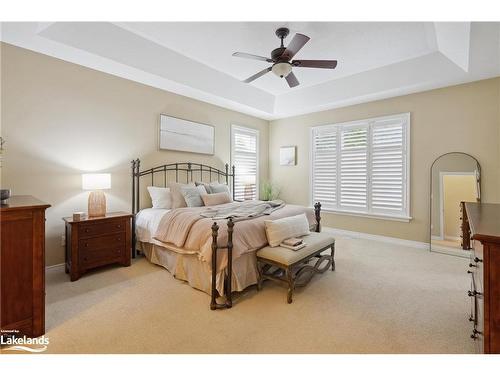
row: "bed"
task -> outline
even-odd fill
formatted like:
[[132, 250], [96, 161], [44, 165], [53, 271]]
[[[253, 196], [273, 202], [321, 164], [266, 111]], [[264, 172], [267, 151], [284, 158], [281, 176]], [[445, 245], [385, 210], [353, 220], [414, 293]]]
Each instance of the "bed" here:
[[[234, 201], [234, 186], [235, 168], [226, 165], [224, 170], [197, 163], [176, 163], [163, 165], [140, 171], [140, 159], [135, 159], [132, 163], [132, 196], [134, 257], [136, 251], [143, 253], [150, 262], [166, 268], [175, 278], [188, 282], [192, 287], [208, 293], [211, 297], [210, 307], [212, 310], [232, 307], [231, 291], [241, 291], [258, 282], [256, 251], [267, 245], [264, 221], [305, 213], [312, 230], [319, 231], [321, 204], [316, 202], [314, 209], [292, 205], [285, 205], [272, 208], [269, 203], [258, 201]], [[145, 186], [161, 186], [166, 187], [169, 182], [213, 181], [214, 179], [231, 187], [233, 202], [209, 207], [191, 207], [171, 209], [162, 209], [145, 207], [144, 198], [141, 194]], [[236, 214], [257, 208], [271, 207], [267, 214], [249, 218]], [[217, 303], [217, 297], [224, 297], [224, 303]], [[215, 213], [225, 213], [220, 216]]]

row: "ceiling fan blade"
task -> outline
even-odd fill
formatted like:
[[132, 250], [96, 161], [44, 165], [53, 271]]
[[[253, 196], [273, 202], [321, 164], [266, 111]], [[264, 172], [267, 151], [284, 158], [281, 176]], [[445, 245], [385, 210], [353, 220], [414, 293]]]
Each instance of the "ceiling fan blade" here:
[[282, 55], [284, 57], [286, 56], [288, 60], [292, 59], [299, 50], [308, 42], [310, 38], [302, 34], [296, 33], [293, 38], [289, 44], [286, 48]]
[[236, 52], [232, 54], [232, 56], [250, 59], [258, 60], [262, 61], [271, 62], [272, 64], [273, 60], [272, 59], [261, 56], [245, 53], [240, 52]]
[[243, 81], [243, 82], [248, 83], [249, 83], [264, 75], [272, 70], [272, 67], [269, 67], [255, 74]]
[[291, 88], [295, 87], [299, 85], [299, 82], [293, 72], [290, 72], [285, 78], [288, 84]]
[[337, 60], [293, 60], [291, 64], [296, 67], [316, 68], [333, 69], [337, 66]]

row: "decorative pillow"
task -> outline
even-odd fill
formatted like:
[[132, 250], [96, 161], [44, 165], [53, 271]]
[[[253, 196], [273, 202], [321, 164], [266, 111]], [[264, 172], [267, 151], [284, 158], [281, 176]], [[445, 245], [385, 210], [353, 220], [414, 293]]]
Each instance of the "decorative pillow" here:
[[203, 186], [205, 189], [207, 194], [211, 194], [212, 192], [210, 188], [210, 184], [209, 183], [201, 182], [196, 181], [195, 184], [197, 186]]
[[232, 202], [231, 198], [227, 192], [221, 192], [223, 193], [218, 193], [202, 195], [201, 197], [205, 206], [211, 206], [228, 203]]
[[205, 190], [204, 186], [200, 185], [200, 186], [181, 186], [181, 192], [186, 203], [188, 207], [200, 207], [204, 205], [202, 198], [202, 196], [208, 195]]
[[172, 198], [171, 193], [169, 188], [156, 187], [152, 186], [148, 186], [147, 189], [150, 195], [152, 203], [152, 207], [155, 208], [169, 209], [172, 208]]
[[181, 189], [183, 186], [191, 187], [195, 187], [194, 183], [186, 184], [172, 182], [168, 184], [170, 189], [172, 200], [172, 208], [174, 209], [178, 208], [187, 207], [186, 201], [185, 200], [182, 194]]
[[272, 220], [264, 220], [268, 242], [271, 247], [279, 246], [281, 242], [288, 238], [304, 236], [309, 234], [309, 224], [305, 213], [298, 215], [284, 218], [271, 221]]
[[210, 194], [220, 193], [224, 192], [228, 194], [230, 197], [230, 193], [229, 188], [226, 184], [222, 184], [217, 182], [213, 182], [209, 184], [210, 192]]

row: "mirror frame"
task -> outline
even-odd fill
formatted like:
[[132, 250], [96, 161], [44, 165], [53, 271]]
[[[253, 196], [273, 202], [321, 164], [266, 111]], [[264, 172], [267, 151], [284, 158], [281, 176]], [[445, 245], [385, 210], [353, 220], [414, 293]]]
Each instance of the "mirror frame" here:
[[481, 170], [481, 166], [477, 158], [467, 153], [458, 151], [451, 151], [453, 152], [448, 152], [437, 157], [431, 164], [429, 173], [430, 177], [429, 204], [429, 221], [428, 225], [429, 229], [429, 251], [432, 252], [432, 220], [433, 192], [432, 188], [433, 184], [433, 168], [435, 163], [440, 159], [448, 155], [455, 154], [459, 154], [467, 156], [471, 158], [476, 162], [477, 166], [478, 173], [476, 176], [476, 182], [478, 190], [478, 202], [480, 202], [482, 193], [481, 190], [481, 176], [482, 172]]

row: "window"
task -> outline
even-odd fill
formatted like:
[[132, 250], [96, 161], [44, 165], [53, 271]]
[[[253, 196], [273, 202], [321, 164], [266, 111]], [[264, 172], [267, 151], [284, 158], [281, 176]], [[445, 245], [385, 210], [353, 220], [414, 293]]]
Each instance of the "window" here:
[[258, 155], [259, 131], [252, 129], [233, 125], [231, 129], [231, 157], [232, 163], [235, 167], [235, 200], [244, 200], [257, 199], [258, 195]]
[[390, 217], [409, 221], [409, 137], [410, 115], [402, 114], [332, 125], [319, 126], [312, 128], [311, 186], [312, 202], [320, 201], [325, 210], [373, 216]]

